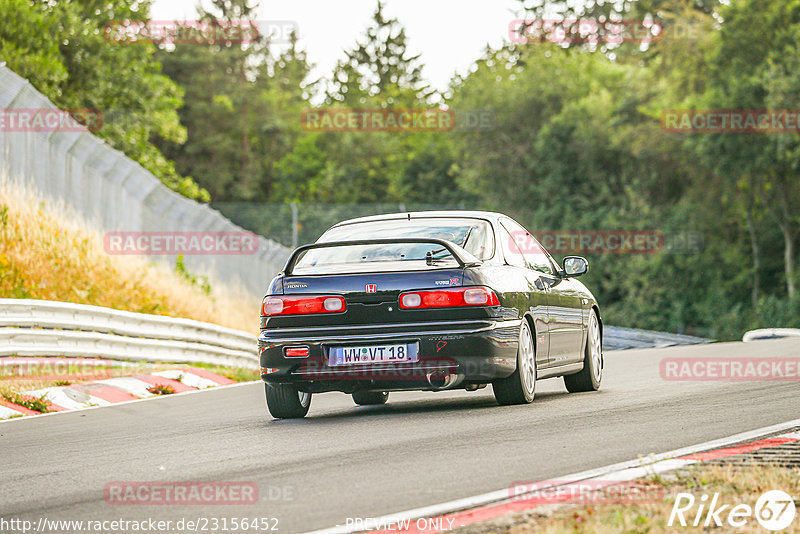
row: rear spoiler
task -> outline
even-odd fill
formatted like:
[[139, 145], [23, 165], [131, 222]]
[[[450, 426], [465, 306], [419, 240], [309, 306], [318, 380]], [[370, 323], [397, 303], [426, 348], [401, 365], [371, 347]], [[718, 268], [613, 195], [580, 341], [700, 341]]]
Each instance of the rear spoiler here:
[[303, 253], [313, 249], [365, 245], [397, 244], [406, 243], [438, 245], [448, 251], [458, 263], [461, 268], [480, 265], [482, 262], [470, 253], [455, 243], [446, 240], [433, 238], [390, 238], [388, 239], [378, 239], [343, 241], [321, 242], [300, 246], [293, 251], [288, 260], [283, 270], [283, 275], [290, 275]]

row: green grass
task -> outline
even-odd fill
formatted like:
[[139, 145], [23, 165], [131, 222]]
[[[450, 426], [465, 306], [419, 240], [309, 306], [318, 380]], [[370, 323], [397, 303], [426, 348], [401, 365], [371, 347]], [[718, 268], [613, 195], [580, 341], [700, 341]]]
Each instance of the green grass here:
[[260, 380], [260, 374], [258, 369], [254, 369], [237, 367], [225, 367], [211, 364], [197, 363], [192, 363], [192, 367], [202, 368], [235, 381], [238, 382], [244, 382]]
[[176, 393], [174, 387], [168, 384], [158, 384], [147, 388], [147, 391], [155, 395], [168, 395]]
[[23, 394], [13, 391], [4, 391], [0, 394], [5, 400], [28, 409], [42, 413], [48, 413], [51, 405], [50, 401], [46, 399], [43, 395], [39, 397]]

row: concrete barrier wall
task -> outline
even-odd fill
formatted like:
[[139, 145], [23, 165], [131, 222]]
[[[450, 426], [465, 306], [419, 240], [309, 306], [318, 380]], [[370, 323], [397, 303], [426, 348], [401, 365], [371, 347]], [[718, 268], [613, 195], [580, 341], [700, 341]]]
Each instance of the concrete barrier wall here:
[[[230, 232], [243, 230], [206, 205], [192, 201], [170, 190], [157, 178], [122, 153], [110, 147], [102, 140], [88, 132], [21, 132], [0, 130], [0, 177], [26, 187], [41, 198], [60, 201], [82, 215], [92, 224], [102, 231], [189, 231]], [[208, 275], [213, 280], [236, 284], [241, 283], [245, 289], [260, 297], [269, 281], [282, 267], [290, 251], [274, 241], [260, 237], [257, 253], [247, 255], [186, 255], [183, 260], [191, 273]], [[4, 66], [0, 66], [0, 110], [28, 108], [57, 108], [28, 82]], [[174, 257], [154, 256], [169, 261], [174, 265]]]

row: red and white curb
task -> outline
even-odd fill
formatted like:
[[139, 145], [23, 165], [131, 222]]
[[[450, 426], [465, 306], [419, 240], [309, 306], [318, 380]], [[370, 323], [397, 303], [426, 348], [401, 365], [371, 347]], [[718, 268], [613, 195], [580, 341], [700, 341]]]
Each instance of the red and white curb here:
[[0, 399], [0, 419], [6, 419], [17, 416], [24, 415], [36, 415], [40, 413], [9, 402], [3, 399]]
[[[639, 459], [615, 464], [558, 478], [552, 484], [542, 483], [537, 486], [538, 492], [558, 488], [563, 495], [577, 495], [580, 491], [570, 491], [570, 487], [593, 480], [600, 486], [639, 479], [650, 475], [667, 472], [700, 462], [733, 456], [757, 450], [800, 441], [800, 432], [791, 432], [764, 439], [759, 438], [800, 426], [800, 419], [784, 423]], [[492, 519], [511, 513], [531, 510], [544, 503], [535, 499], [525, 499], [525, 495], [512, 495], [513, 491], [510, 487], [485, 494], [369, 519], [370, 532], [388, 533], [399, 531], [413, 533], [424, 532], [428, 534], [441, 532]], [[365, 531], [363, 521], [359, 524], [338, 526], [315, 531], [308, 534], [348, 534]], [[551, 498], [544, 500], [548, 503], [554, 502]]]
[[[186, 367], [184, 368], [126, 377], [111, 378], [85, 383], [63, 386], [58, 386], [23, 392], [22, 395], [44, 398], [51, 402], [49, 409], [53, 412], [78, 410], [149, 398], [158, 396], [148, 390], [158, 385], [169, 386], [177, 393], [182, 393], [237, 383], [232, 380], [204, 369]], [[0, 399], [0, 420], [22, 415], [41, 415], [40, 413], [4, 400]]]

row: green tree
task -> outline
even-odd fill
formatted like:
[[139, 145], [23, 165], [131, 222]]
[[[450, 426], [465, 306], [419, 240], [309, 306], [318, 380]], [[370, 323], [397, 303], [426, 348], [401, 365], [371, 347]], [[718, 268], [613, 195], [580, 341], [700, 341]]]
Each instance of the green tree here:
[[384, 3], [379, 0], [370, 25], [367, 29], [363, 40], [357, 42], [356, 46], [346, 52], [346, 58], [336, 65], [327, 95], [327, 104], [344, 104], [350, 107], [358, 107], [377, 100], [385, 106], [395, 107], [428, 103], [433, 92], [424, 81], [422, 74], [423, 66], [420, 60], [420, 55], [409, 55], [406, 31], [397, 18], [387, 18], [384, 12]]
[[[710, 72], [708, 88], [700, 100], [706, 109], [762, 110], [796, 109], [800, 103], [800, 77], [797, 70], [800, 65], [796, 55], [800, 47], [800, 5], [796, 2], [784, 3], [765, 0], [744, 0], [721, 9], [721, 15], [725, 21], [715, 39], [709, 57]], [[797, 177], [800, 160], [800, 133], [746, 134], [705, 134], [698, 146], [701, 154], [713, 164], [719, 174], [729, 177], [725, 184], [728, 189], [737, 188], [742, 181], [749, 184], [745, 194], [757, 195], [783, 239], [784, 282], [789, 299], [797, 295], [795, 258], [800, 206], [800, 182]], [[756, 28], [764, 28], [757, 39], [753, 38]], [[751, 135], [759, 135], [758, 143], [753, 142]]]
[[[275, 164], [291, 151], [299, 135], [299, 116], [309, 92], [303, 83], [310, 68], [304, 52], [298, 49], [297, 36], [292, 34], [289, 48], [275, 58], [271, 56], [269, 39], [265, 35], [249, 43], [180, 44], [158, 52], [166, 74], [187, 90], [186, 103], [180, 111], [181, 120], [189, 129], [189, 142], [183, 144], [164, 142], [162, 148], [184, 173], [193, 175], [208, 190], [216, 201], [247, 200], [263, 200], [274, 198]], [[214, 0], [212, 10], [200, 12], [201, 19], [257, 24], [253, 19], [255, 6], [244, 0]]]
[[20, 0], [1, 0], [0, 8], [5, 18], [0, 26], [0, 59], [6, 61], [9, 67], [27, 78], [39, 90], [61, 108], [68, 109], [86, 108], [99, 110], [103, 115], [103, 125], [97, 134], [157, 176], [169, 187], [191, 198], [208, 200], [208, 194], [197, 186], [191, 178], [180, 175], [151, 140], [158, 137], [180, 144], [185, 140], [186, 132], [179, 122], [177, 108], [182, 104], [183, 90], [161, 74], [161, 67], [154, 59], [155, 47], [151, 44], [124, 45], [109, 38], [107, 26], [117, 20], [146, 21], [150, 3], [133, 0], [123, 0], [112, 4], [94, 0], [46, 3]]

